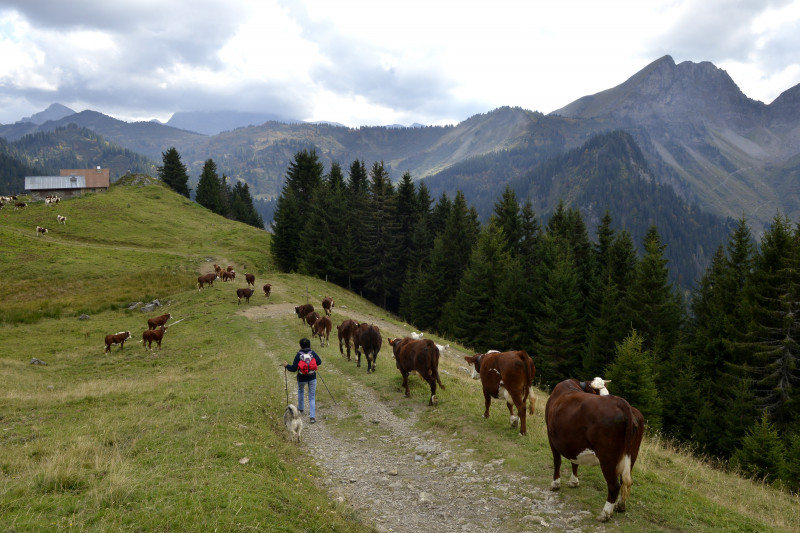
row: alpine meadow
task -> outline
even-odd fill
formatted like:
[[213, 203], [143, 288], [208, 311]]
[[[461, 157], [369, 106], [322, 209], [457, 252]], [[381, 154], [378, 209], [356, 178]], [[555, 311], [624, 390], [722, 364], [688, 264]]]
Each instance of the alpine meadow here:
[[[667, 276], [660, 228], [651, 228], [639, 254], [630, 235], [605, 221], [591, 239], [579, 213], [564, 204], [545, 222], [508, 191], [495, 206], [492, 221], [482, 226], [463, 196], [430, 198], [424, 188], [402, 178], [395, 188], [380, 165], [357, 161], [347, 170], [323, 167], [312, 151], [299, 151], [290, 165], [276, 211], [274, 234], [214, 213], [148, 176], [128, 174], [104, 192], [64, 200], [55, 208], [40, 202], [0, 210], [0, 301], [0, 524], [2, 531], [399, 531], [389, 518], [398, 495], [411, 490], [402, 470], [416, 471], [419, 478], [463, 479], [486, 493], [476, 511], [505, 531], [799, 531], [798, 478], [800, 455], [795, 402], [770, 380], [796, 348], [779, 341], [794, 338], [793, 308], [799, 252], [797, 228], [779, 214], [756, 246], [743, 219], [722, 244], [688, 304]], [[569, 377], [591, 379], [596, 373], [612, 380], [608, 388], [645, 413], [647, 429], [635, 468], [627, 511], [600, 525], [594, 518], [607, 493], [599, 468], [581, 467], [581, 488], [550, 492], [552, 461], [544, 420], [544, 405], [552, 385]], [[317, 395], [318, 423], [306, 426], [300, 444], [291, 443], [281, 416], [297, 390], [279, 366], [296, 353], [298, 339], [311, 336], [293, 307], [334, 298], [333, 326], [348, 318], [380, 324], [384, 342], [374, 374], [341, 356], [333, 338], [329, 347], [311, 339], [323, 362]], [[510, 427], [501, 401], [484, 420], [481, 385], [470, 378], [464, 356], [491, 349], [527, 349], [536, 367], [536, 408], [524, 437]], [[413, 329], [445, 346], [439, 364], [443, 385], [437, 406], [428, 406], [428, 386], [412, 375], [408, 399], [385, 338], [409, 335]], [[430, 530], [481, 531], [483, 522], [459, 523], [473, 502], [458, 498], [462, 487], [452, 483], [411, 512], [431, 517]], [[346, 448], [382, 450], [362, 457], [371, 467], [342, 475], [322, 455], [324, 435]], [[140, 342], [149, 317], [170, 313], [160, 350]], [[237, 277], [198, 289], [197, 277], [214, 271], [215, 264], [235, 270]], [[386, 420], [372, 414], [380, 406], [415, 439], [391, 440]], [[418, 436], [447, 446], [452, 469], [414, 441]], [[346, 496], [369, 477], [378, 487], [367, 502]], [[127, 330], [132, 338], [105, 353], [104, 336]], [[254, 275], [256, 294], [238, 303], [235, 289], [246, 287], [245, 272]], [[496, 480], [525, 477], [525, 499]], [[401, 467], [374, 464], [385, 452], [399, 457]], [[489, 508], [515, 509], [495, 518]]]

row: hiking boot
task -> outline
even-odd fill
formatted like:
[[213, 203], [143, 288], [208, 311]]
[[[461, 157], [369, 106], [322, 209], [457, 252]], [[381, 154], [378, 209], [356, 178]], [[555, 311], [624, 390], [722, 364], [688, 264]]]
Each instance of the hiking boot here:
[[310, 418], [310, 423], [313, 424], [316, 422], [315, 418], [311, 417], [313, 418]]

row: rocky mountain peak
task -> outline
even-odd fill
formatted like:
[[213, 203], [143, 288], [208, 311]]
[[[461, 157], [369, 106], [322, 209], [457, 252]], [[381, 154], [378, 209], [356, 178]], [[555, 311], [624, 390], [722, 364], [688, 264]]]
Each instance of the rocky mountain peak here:
[[53, 103], [48, 108], [29, 117], [24, 117], [17, 122], [28, 122], [39, 125], [43, 124], [48, 121], [54, 121], [75, 114], [75, 111], [59, 103]]

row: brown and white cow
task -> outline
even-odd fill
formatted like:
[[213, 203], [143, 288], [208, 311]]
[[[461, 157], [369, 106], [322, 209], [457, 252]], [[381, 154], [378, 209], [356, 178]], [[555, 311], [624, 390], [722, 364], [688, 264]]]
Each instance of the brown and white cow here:
[[316, 311], [313, 311], [307, 314], [306, 313], [304, 320], [311, 328], [312, 336], [314, 333], [314, 324], [319, 320], [320, 316]]
[[246, 273], [245, 272], [245, 277], [247, 285], [252, 285], [254, 289], [255, 285], [255, 278], [254, 274]]
[[[535, 398], [533, 394], [532, 385], [536, 370], [532, 360], [525, 350], [504, 352], [495, 352], [465, 356], [465, 360], [478, 372], [481, 380], [485, 402], [485, 410], [483, 417], [488, 419], [491, 399], [504, 397], [509, 411], [511, 427], [520, 426], [520, 435], [526, 435], [526, 404], [529, 404], [529, 413], [533, 415], [535, 407]], [[514, 415], [514, 406], [517, 410], [517, 416]]]
[[438, 401], [436, 394], [436, 383], [443, 389], [445, 388], [440, 379], [438, 371], [439, 352], [432, 340], [426, 339], [417, 340], [406, 337], [393, 339], [387, 338], [388, 343], [392, 346], [397, 368], [401, 372], [406, 397], [410, 396], [408, 381], [409, 374], [415, 371], [429, 384], [431, 392], [429, 404], [436, 405]]
[[148, 329], [152, 330], [156, 329], [161, 326], [165, 326], [166, 322], [173, 316], [169, 313], [155, 317], [147, 320], [148, 324]]
[[271, 293], [271, 284], [267, 283], [263, 285], [263, 290], [265, 295], [268, 299]]
[[322, 305], [325, 315], [331, 316], [334, 305], [334, 298], [327, 296], [325, 296], [322, 301]]
[[210, 273], [197, 277], [198, 285], [198, 290], [203, 288], [204, 284], [208, 284], [209, 286], [213, 286], [213, 282], [217, 279], [217, 273]]
[[332, 326], [331, 319], [327, 316], [323, 316], [318, 319], [315, 322], [312, 326], [312, 334], [319, 336], [320, 340], [321, 346], [329, 345], [329, 337]]
[[298, 317], [303, 321], [304, 321], [307, 314], [314, 312], [314, 308], [312, 304], [304, 304], [295, 307], [295, 311]]
[[347, 350], [347, 360], [351, 361], [351, 347], [354, 343], [356, 331], [359, 325], [356, 321], [349, 319], [345, 319], [337, 328], [337, 333], [339, 344], [340, 354], [344, 357], [343, 343]]
[[115, 334], [110, 334], [105, 337], [105, 353], [111, 352], [111, 346], [116, 344], [120, 344], [120, 350], [124, 349], [124, 341], [131, 337], [130, 331], [126, 331], [124, 332], [119, 332]]
[[367, 366], [368, 373], [376, 371], [376, 362], [377, 356], [382, 345], [382, 339], [378, 326], [365, 323], [359, 323], [355, 330], [353, 340], [354, 349], [357, 357], [357, 367], [360, 367], [362, 351], [367, 360], [368, 368]]
[[615, 511], [624, 513], [632, 482], [631, 472], [637, 458], [644, 431], [644, 419], [641, 413], [622, 398], [603, 393], [604, 381], [598, 377], [590, 383], [580, 382], [574, 379], [562, 381], [554, 388], [546, 404], [545, 416], [548, 438], [553, 456], [554, 471], [551, 490], [559, 490], [561, 457], [567, 458], [572, 464], [572, 473], [569, 483], [570, 487], [579, 487], [578, 465], [600, 466], [607, 485], [607, 500], [598, 517], [599, 521], [607, 521]]
[[160, 352], [161, 343], [164, 335], [167, 329], [165, 326], [161, 326], [157, 329], [153, 330], [146, 330], [143, 332], [142, 339], [143, 345], [147, 345], [147, 346], [152, 352], [152, 342], [155, 341], [157, 345]]
[[237, 288], [236, 292], [238, 300], [238, 304], [240, 304], [242, 298], [245, 298], [248, 304], [250, 297], [254, 294], [255, 290], [251, 288]]
[[48, 229], [40, 226], [38, 226], [36, 227], [37, 235], [43, 235], [47, 233], [48, 233]]

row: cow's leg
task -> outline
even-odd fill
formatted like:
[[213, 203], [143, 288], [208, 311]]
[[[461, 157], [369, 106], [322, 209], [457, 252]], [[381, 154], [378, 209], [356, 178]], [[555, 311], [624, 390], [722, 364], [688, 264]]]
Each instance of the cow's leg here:
[[348, 341], [346, 341], [347, 354], [347, 358], [348, 362], [351, 361], [351, 343], [348, 339]]
[[560, 478], [561, 455], [553, 446], [551, 442], [551, 450], [553, 457], [553, 465], [554, 467], [553, 480], [551, 484], [551, 491], [558, 491], [561, 485]]
[[485, 411], [483, 415], [484, 419], [489, 417], [489, 411], [491, 403], [491, 398], [492, 400], [491, 394], [485, 390], [484, 389], [485, 407]]
[[576, 463], [572, 463], [572, 474], [568, 486], [572, 488], [575, 488], [579, 487], [580, 483], [578, 476], [578, 469], [579, 465]]
[[[612, 515], [619, 496], [621, 487], [619, 477], [616, 472], [616, 461], [603, 461], [601, 464], [601, 469], [608, 486], [607, 500], [597, 519], [602, 522], [608, 521]], [[622, 507], [624, 508], [624, 503]]]
[[437, 405], [436, 390], [436, 381], [426, 369], [424, 372], [420, 372], [420, 376], [430, 385], [431, 393], [430, 399], [429, 401], [429, 405]]
[[401, 372], [401, 373], [403, 377], [403, 386], [405, 390], [405, 395], [406, 397], [410, 397], [410, 392], [408, 382], [408, 373], [406, 372]]

